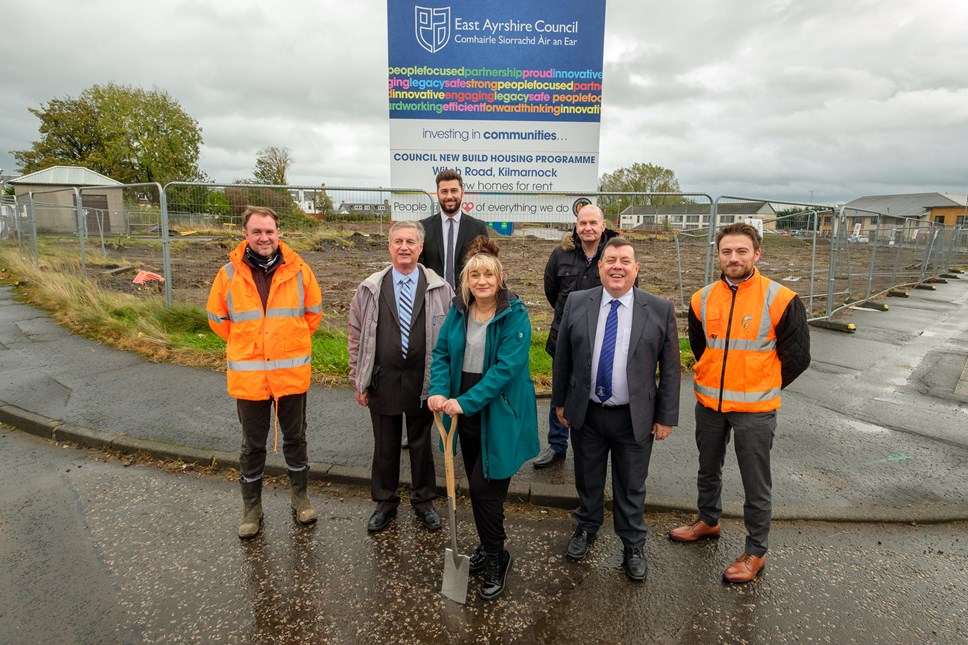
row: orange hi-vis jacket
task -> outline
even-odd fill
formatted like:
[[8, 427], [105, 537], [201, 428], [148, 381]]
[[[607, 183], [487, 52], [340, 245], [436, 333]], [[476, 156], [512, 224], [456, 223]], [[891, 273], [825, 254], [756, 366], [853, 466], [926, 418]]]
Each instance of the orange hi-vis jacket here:
[[701, 321], [706, 347], [694, 368], [694, 388], [697, 399], [705, 407], [722, 412], [764, 412], [778, 409], [781, 405], [782, 372], [777, 350], [776, 327], [792, 299], [798, 297], [794, 291], [762, 276], [755, 268], [754, 275], [733, 290], [722, 278], [693, 294], [691, 304], [693, 315]]
[[284, 262], [277, 268], [273, 276], [265, 311], [249, 266], [243, 261], [246, 244], [244, 240], [230, 255], [230, 262], [221, 268], [212, 286], [207, 303], [209, 326], [227, 342], [228, 393], [235, 398], [259, 401], [307, 392], [310, 384], [312, 351], [311, 337], [322, 317], [321, 292], [312, 270], [285, 242], [279, 244]]

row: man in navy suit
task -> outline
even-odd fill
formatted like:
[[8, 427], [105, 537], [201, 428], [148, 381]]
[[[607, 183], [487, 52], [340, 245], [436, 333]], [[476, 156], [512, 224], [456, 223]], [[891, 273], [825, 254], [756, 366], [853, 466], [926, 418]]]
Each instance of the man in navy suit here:
[[574, 292], [568, 297], [561, 321], [553, 367], [553, 401], [561, 424], [570, 428], [575, 460], [575, 480], [580, 503], [574, 514], [578, 526], [568, 544], [566, 554], [575, 561], [585, 556], [603, 522], [606, 469], [611, 454], [615, 530], [624, 544], [623, 567], [628, 577], [639, 582], [647, 576], [643, 550], [647, 529], [643, 516], [648, 468], [654, 440], [667, 438], [678, 421], [680, 366], [678, 335], [673, 303], [637, 289], [634, 284], [639, 268], [632, 245], [625, 239], [617, 236], [606, 243], [598, 265], [602, 287]]
[[462, 212], [463, 193], [463, 183], [461, 175], [456, 171], [448, 169], [439, 172], [436, 178], [437, 196], [441, 212], [421, 220], [425, 233], [424, 246], [419, 258], [419, 263], [442, 276], [455, 292], [460, 281], [460, 274], [464, 265], [465, 255], [473, 239], [481, 235], [488, 236], [487, 226], [484, 222]]

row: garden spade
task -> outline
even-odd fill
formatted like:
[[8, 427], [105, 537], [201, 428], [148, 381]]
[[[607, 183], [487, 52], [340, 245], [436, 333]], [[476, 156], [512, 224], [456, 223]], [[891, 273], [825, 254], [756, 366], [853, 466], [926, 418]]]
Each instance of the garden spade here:
[[441, 593], [448, 598], [462, 604], [466, 601], [469, 573], [469, 556], [458, 554], [456, 531], [456, 494], [454, 456], [454, 449], [457, 426], [457, 415], [451, 416], [450, 432], [445, 429], [439, 412], [435, 412], [434, 417], [437, 428], [443, 443], [448, 508], [451, 539], [451, 548], [446, 548]]

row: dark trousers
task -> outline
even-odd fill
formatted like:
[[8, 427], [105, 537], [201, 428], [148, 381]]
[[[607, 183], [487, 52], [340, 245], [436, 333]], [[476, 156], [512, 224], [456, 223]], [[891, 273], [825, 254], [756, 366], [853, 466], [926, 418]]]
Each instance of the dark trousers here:
[[729, 412], [724, 414], [696, 403], [696, 441], [699, 453], [699, 468], [697, 480], [699, 519], [710, 525], [717, 524], [721, 516], [722, 470], [731, 429], [735, 431], [735, 450], [745, 493], [744, 520], [747, 533], [745, 552], [757, 556], [763, 556], [768, 548], [768, 538], [772, 514], [771, 491], [772, 485], [770, 455], [776, 428], [776, 411], [757, 413]]
[[641, 443], [635, 440], [629, 406], [606, 407], [593, 402], [588, 406], [583, 427], [578, 429], [572, 428], [571, 435], [575, 464], [575, 480], [580, 504], [574, 513], [579, 526], [590, 534], [596, 534], [604, 520], [604, 493], [607, 464], [611, 457], [614, 518], [614, 529], [626, 548], [643, 548], [648, 527], [644, 519], [644, 505], [648, 470], [654, 439], [653, 434]]
[[[371, 498], [378, 504], [377, 510], [387, 514], [399, 507], [400, 499], [398, 492], [400, 476], [401, 442], [404, 414], [386, 415], [370, 411], [374, 437], [374, 448], [371, 472]], [[430, 433], [434, 415], [424, 406], [418, 414], [406, 414], [406, 423], [413, 488], [411, 496], [411, 505], [418, 510], [430, 510], [437, 491]]]
[[[503, 551], [506, 538], [504, 526], [504, 504], [506, 500], [510, 482], [510, 478], [495, 480], [487, 480], [484, 475], [482, 452], [481, 415], [477, 414], [470, 416], [460, 416], [458, 428], [458, 436], [469, 487], [473, 514], [477, 531], [484, 550], [490, 553], [499, 553]], [[481, 380], [481, 374], [462, 373], [461, 393], [465, 392]]]
[[[237, 399], [237, 411], [242, 427], [243, 437], [240, 458], [240, 470], [243, 477], [250, 480], [262, 477], [266, 460], [266, 442], [272, 422], [272, 413], [273, 399], [261, 401], [253, 401]], [[308, 455], [306, 437], [306, 393], [278, 397], [276, 404], [276, 412], [280, 431], [283, 437], [283, 453], [289, 470], [300, 470], [308, 467]]]

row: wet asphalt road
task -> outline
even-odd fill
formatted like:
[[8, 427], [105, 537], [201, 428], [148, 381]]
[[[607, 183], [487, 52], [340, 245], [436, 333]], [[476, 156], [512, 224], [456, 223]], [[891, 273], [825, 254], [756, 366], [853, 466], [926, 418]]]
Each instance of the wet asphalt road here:
[[[266, 522], [263, 536], [243, 544], [235, 536], [239, 499], [237, 484], [220, 475], [169, 472], [51, 443], [7, 428], [0, 429], [0, 643], [118, 643], [167, 642], [282, 643], [497, 643], [787, 643], [965, 643], [968, 639], [968, 523], [925, 525], [795, 522], [775, 522], [767, 568], [757, 581], [741, 587], [721, 583], [721, 572], [742, 550], [743, 532], [739, 521], [725, 520], [722, 539], [695, 545], [672, 544], [664, 534], [687, 516], [671, 513], [647, 515], [653, 531], [646, 546], [650, 574], [643, 584], [630, 583], [620, 571], [620, 545], [608, 523], [586, 560], [569, 563], [562, 554], [572, 527], [567, 511], [515, 505], [508, 510], [508, 546], [516, 558], [507, 593], [492, 604], [475, 597], [473, 584], [466, 607], [444, 599], [438, 592], [447, 532], [426, 533], [406, 508], [386, 532], [371, 537], [364, 528], [373, 504], [355, 488], [318, 487], [312, 492], [322, 520], [313, 528], [299, 527], [290, 516], [286, 489], [270, 487], [265, 494]], [[476, 546], [469, 506], [462, 502], [458, 510], [458, 532], [462, 552]]]
[[[939, 286], [937, 291], [912, 290], [910, 298], [891, 298], [888, 313], [859, 309], [843, 313], [859, 329], [854, 335], [817, 328], [811, 330], [812, 367], [785, 391], [772, 457], [775, 514], [785, 519], [948, 520], [968, 517], [968, 393], [956, 394], [968, 357], [968, 278]], [[162, 450], [169, 458], [237, 465], [240, 433], [235, 405], [225, 392], [225, 375], [171, 364], [157, 364], [71, 334], [43, 312], [18, 301], [9, 287], [0, 287], [0, 418], [19, 426], [26, 413], [46, 417], [45, 436], [63, 438], [66, 428], [50, 431], [52, 424], [74, 425], [87, 437], [97, 432], [99, 445], [118, 445], [129, 451]], [[314, 386], [309, 391], [308, 445], [315, 476], [368, 487], [372, 453], [372, 431], [368, 412], [356, 404], [349, 389]], [[678, 428], [652, 451], [647, 505], [652, 510], [693, 510], [695, 502], [696, 453], [691, 375], [684, 374]], [[572, 451], [565, 462], [539, 472], [525, 464], [511, 483], [514, 498], [569, 509], [575, 502]], [[724, 512], [734, 517], [742, 516], [742, 489], [736, 460], [730, 453], [724, 468]], [[548, 400], [541, 399], [538, 414], [543, 442], [546, 436]], [[439, 484], [443, 486], [443, 459], [435, 450]], [[281, 457], [270, 456], [270, 466], [283, 467]], [[400, 474], [409, 482], [409, 463], [404, 463]], [[458, 459], [458, 487], [466, 485]]]

